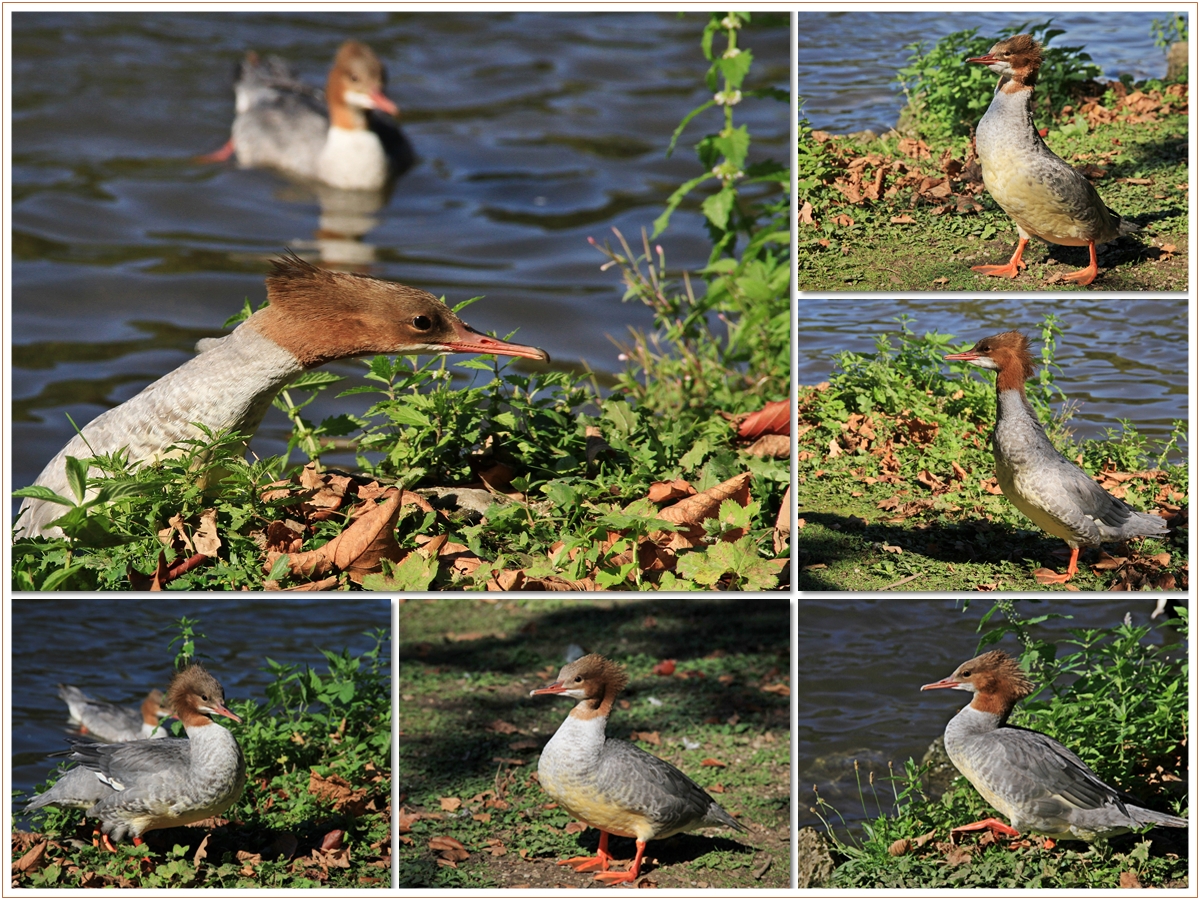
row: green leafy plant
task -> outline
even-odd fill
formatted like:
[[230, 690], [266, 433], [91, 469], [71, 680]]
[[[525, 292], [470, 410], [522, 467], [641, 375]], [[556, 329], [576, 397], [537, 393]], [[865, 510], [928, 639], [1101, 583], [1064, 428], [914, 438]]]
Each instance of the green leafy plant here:
[[[272, 680], [265, 689], [266, 703], [251, 699], [229, 701], [243, 723], [229, 723], [246, 759], [247, 782], [241, 798], [225, 814], [231, 823], [220, 827], [184, 827], [150, 832], [145, 847], [121, 844], [116, 855], [90, 845], [91, 826], [76, 809], [45, 808], [32, 814], [43, 839], [48, 839], [45, 865], [26, 875], [14, 874], [23, 887], [77, 888], [82, 886], [273, 888], [388, 886], [391, 776], [391, 695], [387, 630], [368, 632], [374, 646], [361, 654], [323, 650], [323, 668], [263, 660]], [[183, 617], [170, 647], [180, 643], [177, 665], [196, 659], [199, 620]], [[331, 861], [309, 852], [336, 829], [345, 852]]]
[[[1171, 799], [1160, 776], [1183, 764], [1183, 725], [1187, 716], [1187, 661], [1180, 643], [1156, 643], [1152, 628], [1121, 623], [1108, 628], [1071, 631], [1071, 637], [1058, 644], [1040, 637], [1037, 626], [1056, 614], [1022, 616], [1015, 604], [1035, 601], [1001, 600], [979, 619], [979, 653], [1011, 633], [1023, 644], [1022, 665], [1049, 693], [1041, 692], [1019, 706], [1012, 723], [1042, 731], [1067, 743], [1104, 781], [1137, 794], [1142, 801], [1186, 816], [1186, 803]], [[1142, 885], [1174, 886], [1187, 877], [1188, 860], [1173, 853], [1151, 852], [1152, 843], [1136, 836], [1087, 847], [1065, 843], [1047, 850], [1038, 840], [1014, 849], [1001, 844], [947, 862], [945, 849], [936, 845], [954, 826], [994, 814], [965, 779], [958, 778], [941, 797], [931, 795], [922, 782], [926, 772], [910, 758], [901, 773], [858, 787], [866, 820], [858, 833], [850, 830], [838, 810], [818, 797], [817, 806], [838, 865], [828, 886], [840, 888], [1020, 887], [1116, 887], [1125, 872], [1134, 874]], [[1163, 624], [1187, 632], [1186, 610], [1181, 618]], [[933, 841], [916, 841], [932, 832]]]
[[1035, 92], [1036, 107], [1053, 117], [1064, 106], [1075, 100], [1083, 83], [1100, 76], [1101, 72], [1081, 46], [1053, 47], [1049, 44], [1065, 31], [1052, 27], [1052, 19], [1042, 23], [1023, 23], [1015, 27], [1001, 29], [996, 37], [978, 36], [978, 28], [954, 32], [938, 40], [931, 48], [927, 42], [915, 42], [907, 47], [910, 52], [908, 64], [899, 70], [897, 79], [911, 107], [907, 120], [916, 133], [938, 139], [967, 135], [978, 122], [991, 101], [997, 77], [983, 66], [967, 64], [966, 58], [983, 56], [996, 41], [1020, 33], [1029, 33], [1043, 45], [1044, 58]]

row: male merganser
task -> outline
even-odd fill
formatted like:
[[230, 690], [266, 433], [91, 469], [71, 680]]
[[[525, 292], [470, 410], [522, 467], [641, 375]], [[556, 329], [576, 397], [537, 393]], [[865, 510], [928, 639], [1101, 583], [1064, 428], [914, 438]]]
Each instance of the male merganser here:
[[[537, 348], [508, 342], [475, 332], [432, 294], [396, 283], [320, 269], [291, 254], [273, 262], [274, 271], [266, 280], [269, 305], [255, 313], [225, 337], [199, 341], [198, 355], [145, 388], [141, 393], [92, 420], [49, 462], [35, 482], [63, 496], [69, 496], [65, 457], [83, 459], [127, 449], [129, 461], [141, 464], [161, 459], [179, 442], [201, 437], [197, 422], [212, 430], [253, 436], [277, 392], [305, 371], [335, 360], [378, 354], [473, 353], [513, 356], [546, 361], [549, 355]], [[52, 501], [26, 498], [17, 522], [26, 537], [61, 533], [47, 524], [67, 511]]]
[[1095, 841], [1149, 825], [1186, 828], [1188, 820], [1133, 805], [1127, 797], [1099, 779], [1074, 753], [1046, 734], [1005, 724], [1015, 704], [1035, 692], [1035, 684], [1026, 676], [1015, 659], [996, 649], [962, 664], [948, 678], [922, 686], [921, 690], [948, 688], [973, 692], [972, 702], [957, 713], [945, 727], [945, 747], [950, 759], [987, 802], [1009, 819], [1011, 826], [992, 818], [953, 829], [953, 833], [984, 828], [1013, 837], [1028, 830], [1055, 839]]
[[231, 139], [223, 149], [202, 159], [218, 162], [235, 154], [240, 168], [270, 167], [344, 190], [378, 190], [412, 165], [415, 154], [400, 128], [376, 113], [399, 116], [399, 109], [384, 93], [387, 72], [369, 46], [357, 41], [347, 41], [339, 49], [328, 77], [324, 100], [320, 92], [297, 80], [285, 61], [273, 56], [263, 61], [251, 51], [239, 67], [235, 86], [236, 112]]
[[188, 734], [187, 739], [176, 738], [108, 744], [71, 740], [70, 760], [79, 764], [63, 773], [49, 790], [31, 799], [25, 811], [51, 806], [86, 808], [86, 816], [100, 818], [102, 833], [112, 842], [131, 834], [137, 844], [146, 831], [190, 824], [217, 815], [228, 809], [240, 796], [246, 780], [244, 757], [234, 736], [209, 717], [222, 715], [240, 723], [241, 719], [225, 706], [224, 693], [218, 681], [197, 663], [177, 672], [168, 689], [168, 700]]
[[1000, 207], [1016, 222], [1019, 240], [1015, 253], [1007, 265], [973, 266], [973, 271], [992, 276], [1015, 278], [1024, 264], [1021, 257], [1031, 235], [1051, 243], [1070, 246], [1089, 246], [1090, 266], [1063, 277], [1084, 286], [1090, 284], [1098, 274], [1096, 246], [1139, 229], [1106, 206], [1088, 179], [1047, 147], [1034, 125], [1031, 104], [1042, 57], [1040, 45], [1029, 34], [1020, 34], [996, 43], [986, 55], [966, 61], [982, 64], [1001, 76], [992, 102], [978, 126], [975, 139], [986, 188]]
[[[555, 683], [531, 691], [531, 695], [563, 694], [579, 701], [545, 747], [539, 760], [538, 779], [544, 790], [575, 818], [601, 831], [597, 856], [572, 858], [558, 862], [583, 872], [601, 869], [594, 879], [609, 884], [636, 882], [647, 842], [703, 827], [722, 826], [748, 831], [710, 796], [676, 767], [623, 740], [605, 738], [606, 723], [615, 699], [629, 681], [621, 666], [594, 653], [563, 666]], [[636, 838], [636, 856], [628, 872], [607, 872], [611, 858], [607, 847], [609, 834]]]
[[75, 686], [58, 684], [58, 695], [67, 704], [71, 723], [79, 726], [80, 732], [100, 741], [115, 743], [167, 737], [167, 729], [160, 724], [159, 719], [170, 715], [170, 711], [163, 706], [163, 693], [157, 689], [150, 691], [138, 707], [132, 708], [94, 699]]
[[1138, 512], [1122, 500], [1112, 496], [1083, 471], [1054, 448], [1026, 398], [1024, 382], [1033, 375], [1035, 368], [1026, 336], [1014, 331], [982, 339], [969, 351], [944, 356], [945, 360], [962, 361], [996, 371], [997, 419], [992, 438], [997, 481], [1007, 499], [1043, 530], [1064, 540], [1072, 550], [1067, 572], [1061, 575], [1040, 568], [1034, 575], [1043, 584], [1067, 582], [1076, 572], [1080, 545], [1095, 546], [1107, 541], [1120, 542], [1136, 536], [1159, 536], [1167, 534], [1167, 525], [1161, 517]]

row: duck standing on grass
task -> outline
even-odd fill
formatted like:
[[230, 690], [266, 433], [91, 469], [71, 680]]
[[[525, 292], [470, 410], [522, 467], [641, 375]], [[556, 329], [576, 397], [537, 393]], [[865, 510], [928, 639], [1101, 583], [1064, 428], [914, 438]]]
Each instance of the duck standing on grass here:
[[1006, 498], [1041, 529], [1064, 540], [1072, 550], [1066, 574], [1038, 568], [1033, 575], [1040, 584], [1065, 583], [1076, 573], [1080, 546], [1095, 546], [1107, 541], [1121, 542], [1136, 536], [1161, 536], [1167, 534], [1167, 525], [1161, 517], [1138, 512], [1122, 500], [1112, 496], [1083, 471], [1054, 448], [1027, 399], [1024, 385], [1035, 369], [1026, 336], [1012, 331], [979, 340], [971, 350], [945, 356], [946, 360], [967, 362], [996, 372], [997, 418], [992, 438], [996, 478]]
[[176, 738], [108, 744], [71, 740], [69, 759], [78, 764], [61, 775], [51, 788], [30, 800], [25, 812], [48, 806], [85, 808], [87, 817], [99, 818], [107, 847], [129, 835], [139, 845], [142, 834], [152, 830], [191, 824], [225, 812], [240, 796], [246, 781], [245, 760], [235, 737], [227, 730], [214, 722], [211, 716], [223, 716], [240, 723], [241, 719], [226, 707], [222, 685], [199, 664], [192, 664], [174, 675], [166, 697], [187, 732], [187, 739]]
[[1006, 724], [1015, 703], [1035, 693], [1035, 685], [1021, 669], [1017, 661], [1002, 651], [994, 650], [961, 664], [948, 678], [922, 686], [921, 691], [944, 688], [973, 692], [972, 701], [952, 718], [944, 731], [945, 749], [952, 762], [988, 803], [1008, 818], [1011, 826], [992, 817], [952, 829], [952, 837], [964, 831], [989, 829], [996, 835], [1015, 837], [1027, 830], [1047, 836], [1049, 848], [1053, 839], [1095, 841], [1151, 825], [1187, 829], [1188, 820], [1134, 805], [1131, 798], [1104, 783], [1083, 761], [1061, 743], [1042, 733]]
[[1088, 179], [1046, 146], [1033, 122], [1032, 98], [1042, 60], [1041, 46], [1029, 34], [1019, 34], [995, 44], [987, 54], [966, 61], [981, 64], [1001, 76], [991, 104], [977, 127], [975, 141], [985, 186], [995, 201], [1016, 223], [1019, 239], [1015, 253], [1006, 265], [976, 265], [972, 270], [990, 276], [1014, 278], [1025, 265], [1021, 257], [1031, 235], [1058, 245], [1089, 247], [1090, 266], [1063, 277], [1084, 286], [1092, 283], [1098, 273], [1096, 246], [1139, 229], [1106, 206]]
[[[540, 754], [537, 779], [545, 791], [576, 819], [601, 831], [597, 856], [570, 858], [557, 864], [572, 866], [578, 873], [599, 870], [594, 879], [607, 884], [636, 883], [647, 842], [703, 827], [726, 827], [748, 831], [681, 770], [626, 741], [606, 737], [606, 723], [616, 698], [629, 681], [621, 666], [596, 654], [589, 654], [563, 667], [554, 683], [531, 691], [531, 695], [564, 695], [579, 701]], [[627, 872], [609, 872], [608, 836], [612, 834], [636, 839], [636, 857]]]
[[159, 720], [170, 716], [170, 710], [163, 706], [163, 693], [157, 689], [150, 691], [139, 706], [133, 708], [94, 699], [75, 686], [59, 684], [58, 695], [68, 706], [70, 723], [78, 726], [80, 733], [100, 741], [114, 743], [167, 737], [167, 730]]
[[[425, 291], [360, 275], [327, 271], [290, 254], [273, 261], [274, 272], [266, 278], [268, 303], [224, 337], [199, 341], [198, 355], [154, 382], [133, 398], [93, 419], [48, 463], [34, 483], [65, 497], [69, 491], [65, 457], [85, 459], [126, 449], [130, 463], [151, 463], [165, 457], [180, 442], [204, 437], [195, 422], [214, 432], [224, 431], [252, 437], [277, 393], [303, 372], [336, 360], [383, 354], [429, 354], [474, 353], [513, 356], [546, 361], [549, 355], [537, 348], [508, 342], [474, 331], [437, 298]], [[15, 525], [27, 537], [60, 535], [60, 529], [49, 524], [68, 510], [62, 504], [47, 499], [25, 498]]]

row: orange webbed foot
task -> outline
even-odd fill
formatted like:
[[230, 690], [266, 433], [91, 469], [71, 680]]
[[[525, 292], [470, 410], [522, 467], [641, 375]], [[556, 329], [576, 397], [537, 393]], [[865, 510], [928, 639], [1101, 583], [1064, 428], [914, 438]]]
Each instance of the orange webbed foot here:
[[951, 839], [964, 832], [982, 830], [990, 830], [998, 839], [1002, 836], [1014, 838], [1019, 836], [1020, 832], [1005, 823], [993, 818], [983, 820], [956, 827], [951, 830]]
[[1089, 249], [1090, 263], [1087, 268], [1063, 276], [1064, 280], [1073, 282], [1084, 286], [1089, 285], [1094, 281], [1098, 274], [1098, 265], [1094, 241], [1089, 243]]
[[575, 872], [586, 872], [598, 869], [606, 872], [608, 868], [608, 863], [611, 858], [606, 855], [602, 856], [598, 856], [592, 857], [577, 857], [558, 861], [556, 865], [572, 867]]
[[1023, 263], [1015, 266], [1011, 264], [1001, 265], [987, 265], [973, 266], [971, 271], [990, 276], [1016, 278], [1020, 269], [1025, 267]]
[[198, 163], [217, 163], [224, 162], [231, 158], [235, 152], [235, 146], [231, 138], [223, 147], [216, 151], [194, 157], [194, 161]]

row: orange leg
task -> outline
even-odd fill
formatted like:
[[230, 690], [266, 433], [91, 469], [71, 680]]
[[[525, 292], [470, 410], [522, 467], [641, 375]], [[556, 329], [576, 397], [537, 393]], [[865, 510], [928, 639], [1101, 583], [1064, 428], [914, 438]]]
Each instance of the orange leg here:
[[986, 275], [1013, 278], [1017, 277], [1019, 270], [1026, 267], [1022, 259], [1023, 252], [1028, 242], [1028, 238], [1020, 237], [1014, 254], [1007, 265], [984, 265], [971, 267], [973, 271]]
[[623, 873], [615, 872], [603, 872], [596, 875], [595, 880], [600, 881], [608, 885], [623, 883], [635, 883], [639, 875], [640, 866], [646, 846], [646, 842], [639, 839], [636, 842], [636, 853], [635, 858], [629, 870]]
[[950, 831], [952, 839], [957, 835], [965, 831], [990, 830], [996, 836], [1017, 837], [1020, 833], [1010, 826], [994, 818], [990, 818], [954, 828]]
[[1039, 584], [1053, 584], [1064, 583], [1070, 580], [1078, 570], [1077, 562], [1080, 548], [1071, 548], [1071, 554], [1069, 564], [1065, 574], [1056, 573], [1051, 570], [1043, 568], [1035, 570], [1034, 576]]
[[1065, 279], [1085, 286], [1091, 284], [1098, 274], [1098, 266], [1095, 245], [1095, 241], [1089, 241], [1090, 264], [1087, 268], [1064, 276]]
[[601, 830], [597, 856], [593, 857], [577, 857], [559, 861], [557, 865], [568, 865], [578, 872], [586, 872], [598, 869], [607, 873], [609, 863], [612, 858], [608, 852], [608, 833]]
[[223, 147], [216, 151], [195, 157], [194, 161], [200, 163], [215, 163], [227, 161], [235, 154], [235, 147], [231, 138]]

